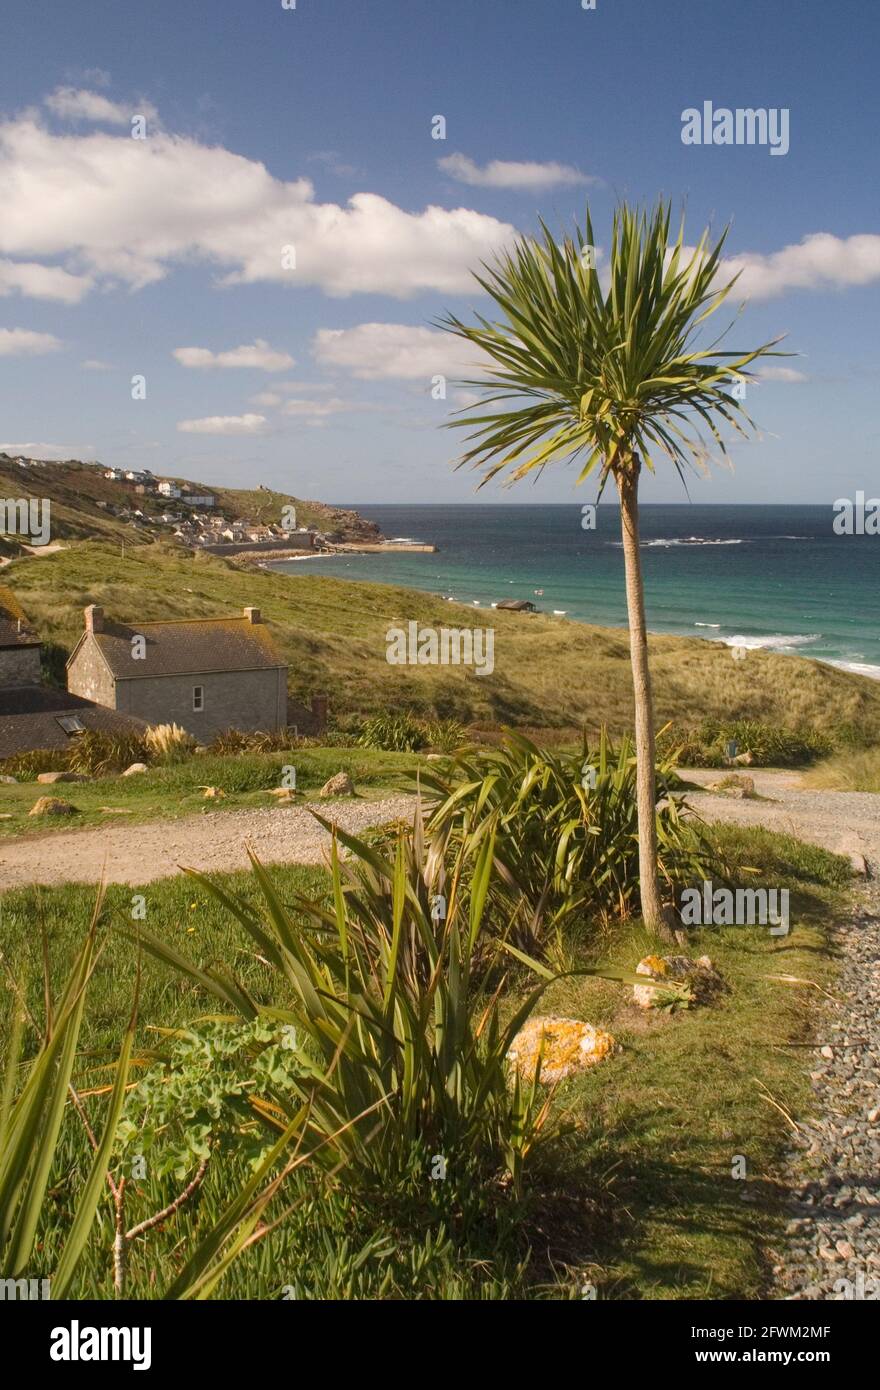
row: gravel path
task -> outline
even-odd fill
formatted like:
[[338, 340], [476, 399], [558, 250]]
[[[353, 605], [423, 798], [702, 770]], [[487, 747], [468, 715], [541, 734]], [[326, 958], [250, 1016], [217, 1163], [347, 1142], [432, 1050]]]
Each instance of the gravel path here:
[[[852, 914], [834, 927], [833, 941], [839, 954], [840, 974], [830, 1000], [816, 1014], [816, 1048], [807, 1063], [815, 1098], [809, 1118], [796, 1117], [800, 1129], [788, 1161], [790, 1219], [781, 1247], [774, 1252], [778, 1298], [800, 1300], [880, 1299], [880, 964], [880, 794], [801, 790], [798, 774], [747, 769], [760, 799], [732, 800], [723, 794], [693, 793], [688, 798], [702, 817], [782, 830], [835, 851], [862, 854], [873, 877], [862, 885]], [[691, 781], [705, 783], [718, 780], [720, 773], [700, 770], [683, 774]]]
[[[321, 863], [331, 839], [305, 807], [288, 807], [254, 811], [209, 812], [170, 821], [157, 821], [127, 826], [117, 825], [4, 842], [0, 846], [0, 891], [35, 883], [98, 882], [103, 871], [108, 882], [137, 885], [179, 873], [181, 865], [203, 871], [230, 871], [249, 867], [245, 843], [250, 843], [262, 862]], [[377, 800], [320, 802], [315, 808], [326, 818], [355, 833], [388, 820], [411, 815], [412, 796], [394, 795]]]
[[811, 1121], [798, 1120], [801, 1132], [790, 1158], [791, 1187], [789, 1205], [792, 1215], [775, 1267], [781, 1298], [803, 1300], [880, 1299], [880, 1010], [880, 887], [875, 879], [860, 893], [860, 908], [835, 932], [842, 968], [835, 989], [835, 1002], [827, 1006], [818, 1022], [821, 1035], [809, 1066], [816, 1101]]
[[[772, 830], [786, 832], [835, 852], [860, 854], [870, 863], [880, 865], [880, 794], [802, 789], [798, 773], [747, 768], [738, 770], [754, 780], [757, 796], [753, 799], [736, 800], [723, 793], [688, 792], [687, 796], [696, 811], [706, 820], [721, 820], [746, 825], [760, 825]], [[684, 779], [705, 785], [720, 780], [725, 774], [718, 770], [699, 769], [682, 771]]]

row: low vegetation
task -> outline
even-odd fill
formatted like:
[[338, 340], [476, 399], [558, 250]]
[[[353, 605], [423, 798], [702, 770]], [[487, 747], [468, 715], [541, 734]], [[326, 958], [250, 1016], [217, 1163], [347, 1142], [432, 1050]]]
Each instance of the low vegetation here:
[[[56, 1143], [40, 1150], [47, 1171], [26, 1268], [31, 1277], [56, 1276], [74, 1212], [107, 1155], [95, 1156], [87, 1133], [117, 1132], [107, 1165], [117, 1188], [125, 1176], [126, 1260], [124, 1291], [129, 1297], [579, 1299], [591, 1284], [602, 1298], [754, 1298], [766, 1293], [771, 1242], [784, 1221], [775, 1180], [789, 1131], [780, 1109], [797, 1112], [807, 1097], [802, 1055], [813, 1000], [833, 970], [823, 927], [844, 889], [846, 866], [834, 856], [767, 831], [711, 829], [717, 855], [791, 888], [793, 932], [779, 940], [760, 928], [711, 928], [695, 933], [688, 950], [709, 952], [732, 989], [713, 1009], [643, 1014], [630, 1002], [630, 972], [651, 943], [637, 920], [610, 922], [591, 939], [572, 939], [570, 969], [553, 979], [534, 973], [516, 958], [477, 961], [472, 950], [494, 909], [486, 877], [494, 855], [488, 838], [469, 893], [450, 859], [445, 923], [438, 928], [431, 914], [437, 870], [402, 831], [390, 857], [349, 838], [353, 861], [332, 871], [289, 867], [203, 879], [183, 876], [144, 888], [148, 940], [138, 940], [131, 887], [111, 886], [95, 918], [97, 935], [71, 1077], [80, 1104], [62, 1107]], [[17, 985], [0, 1000], [0, 1031], [7, 1055], [34, 1066], [42, 1054], [43, 953], [52, 994], [76, 968], [95, 894], [74, 886], [8, 893], [4, 900], [4, 957]], [[502, 1048], [541, 994], [540, 1011], [587, 1018], [614, 1033], [616, 1055], [556, 1089], [502, 1085]], [[115, 1196], [99, 1183], [95, 1213], [65, 1287], [69, 1297], [111, 1298], [119, 1285], [113, 1257]], [[111, 1126], [121, 1029], [137, 998], [130, 1089], [119, 1126]], [[731, 1160], [748, 1154], [747, 1179], [737, 1180]], [[13, 1099], [30, 1072], [12, 1072]], [[20, 1043], [8, 1046], [17, 1014]], [[152, 1220], [174, 1201], [173, 1216]]]
[[[317, 691], [330, 691], [332, 710], [363, 720], [382, 713], [403, 711], [422, 719], [454, 719], [480, 733], [505, 724], [577, 740], [582, 724], [596, 737], [603, 724], [617, 735], [632, 727], [632, 682], [626, 633], [537, 614], [491, 613], [495, 635], [495, 671], [477, 680], [466, 668], [412, 666], [398, 686], [385, 659], [387, 628], [406, 618], [437, 627], [484, 625], [486, 614], [411, 590], [330, 578], [303, 564], [295, 575], [239, 569], [224, 560], [160, 544], [121, 553], [116, 546], [88, 541], [39, 558], [14, 559], [5, 576], [42, 637], [69, 650], [82, 632], [81, 607], [97, 602], [119, 620], [210, 617], [258, 604], [290, 666], [290, 694], [306, 701]], [[809, 728], [832, 737], [844, 726], [856, 729], [865, 746], [880, 741], [880, 683], [818, 663], [759, 651], [736, 663], [725, 645], [697, 639], [660, 636], [649, 639], [658, 726], [669, 720], [686, 729], [699, 717], [723, 722], [743, 718], [790, 730]]]
[[723, 767], [731, 761], [728, 749], [735, 742], [737, 755], [745, 757], [753, 766], [782, 768], [806, 766], [828, 756], [837, 742], [852, 742], [855, 734], [847, 725], [826, 733], [810, 728], [795, 729], [748, 719], [718, 720], [706, 719], [696, 726], [688, 728], [671, 723], [658, 735], [658, 745], [663, 753], [685, 767]]
[[819, 789], [880, 793], [880, 749], [872, 748], [865, 750], [853, 750], [840, 752], [818, 764], [808, 772], [805, 778], [805, 785]]

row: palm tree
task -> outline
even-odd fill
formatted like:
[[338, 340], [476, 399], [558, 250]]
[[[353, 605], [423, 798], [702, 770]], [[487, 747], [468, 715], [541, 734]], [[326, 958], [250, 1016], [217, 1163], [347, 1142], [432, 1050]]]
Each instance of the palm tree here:
[[[670, 244], [670, 206], [662, 201], [651, 214], [622, 205], [615, 211], [608, 271], [598, 272], [590, 211], [583, 230], [557, 243], [542, 220], [543, 239], [523, 238], [475, 278], [504, 316], [498, 323], [478, 316], [478, 326], [468, 326], [450, 314], [437, 325], [470, 342], [487, 364], [485, 377], [460, 383], [486, 392], [478, 410], [451, 423], [473, 428], [460, 463], [485, 470], [481, 485], [510, 467], [510, 482], [557, 461], [581, 461], [578, 483], [598, 469], [599, 497], [610, 476], [619, 493], [634, 692], [641, 908], [647, 926], [669, 938], [658, 882], [655, 807], [655, 741], [639, 539], [638, 485], [643, 465], [653, 471], [657, 455], [672, 462], [683, 481], [688, 466], [704, 471], [712, 453], [700, 429], [705, 426], [722, 456], [727, 454], [721, 430], [725, 422], [744, 436], [753, 423], [729, 387], [748, 378], [747, 365], [771, 351], [778, 339], [747, 352], [718, 350], [722, 336], [699, 350], [700, 327], [720, 307], [737, 279], [719, 285], [721, 254], [727, 231], [712, 246], [705, 231], [696, 249], [685, 249], [683, 221], [675, 245]], [[483, 408], [510, 401], [516, 404], [487, 414]]]

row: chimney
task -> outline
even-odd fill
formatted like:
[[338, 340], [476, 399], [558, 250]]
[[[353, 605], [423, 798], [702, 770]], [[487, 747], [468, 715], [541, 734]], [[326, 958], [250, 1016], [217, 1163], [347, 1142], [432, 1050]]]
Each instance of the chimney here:
[[95, 605], [90, 605], [84, 609], [85, 628], [86, 632], [94, 633], [103, 631], [104, 627], [104, 610], [101, 606]]
[[252, 606], [245, 606], [243, 610], [244, 617], [252, 624], [258, 624], [262, 622], [260, 609]]

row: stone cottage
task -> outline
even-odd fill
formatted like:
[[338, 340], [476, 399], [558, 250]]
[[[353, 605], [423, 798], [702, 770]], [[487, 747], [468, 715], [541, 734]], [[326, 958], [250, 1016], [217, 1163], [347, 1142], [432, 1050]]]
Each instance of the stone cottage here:
[[153, 723], [177, 723], [202, 742], [227, 729], [273, 731], [287, 726], [287, 667], [274, 646], [258, 608], [246, 607], [240, 617], [123, 624], [106, 619], [103, 609], [94, 605], [85, 609], [85, 629], [67, 663], [69, 691], [112, 709]]
[[146, 726], [142, 721], [116, 712], [70, 693], [42, 684], [40, 664], [41, 642], [10, 588], [0, 585], [0, 760], [34, 750], [66, 750], [77, 736], [87, 731], [117, 734], [142, 732]]

